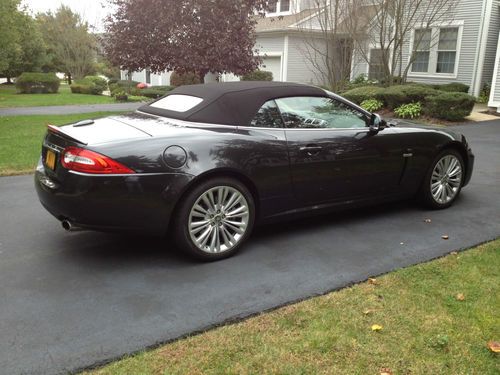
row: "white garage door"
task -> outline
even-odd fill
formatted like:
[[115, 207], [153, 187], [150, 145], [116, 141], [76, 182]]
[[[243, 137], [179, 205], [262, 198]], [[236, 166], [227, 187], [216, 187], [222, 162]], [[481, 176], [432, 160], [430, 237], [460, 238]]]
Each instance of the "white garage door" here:
[[265, 56], [267, 57], [263, 57], [263, 62], [260, 68], [262, 70], [268, 71], [272, 72], [273, 76], [273, 81], [280, 81], [281, 79], [281, 57], [279, 56]]

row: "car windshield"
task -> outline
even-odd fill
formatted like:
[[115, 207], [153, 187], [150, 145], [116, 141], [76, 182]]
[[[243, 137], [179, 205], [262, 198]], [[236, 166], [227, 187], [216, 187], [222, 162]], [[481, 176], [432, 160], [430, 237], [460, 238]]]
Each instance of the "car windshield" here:
[[173, 111], [180, 112], [185, 112], [193, 108], [199, 104], [204, 100], [198, 97], [187, 95], [176, 94], [172, 94], [165, 97], [149, 105], [152, 107]]

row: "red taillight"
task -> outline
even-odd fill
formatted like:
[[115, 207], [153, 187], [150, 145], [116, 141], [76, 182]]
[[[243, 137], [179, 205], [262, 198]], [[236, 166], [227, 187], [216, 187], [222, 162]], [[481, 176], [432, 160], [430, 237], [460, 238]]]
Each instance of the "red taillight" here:
[[136, 172], [108, 157], [92, 151], [75, 147], [68, 147], [62, 152], [61, 163], [66, 169], [80, 172], [94, 174], [132, 174]]

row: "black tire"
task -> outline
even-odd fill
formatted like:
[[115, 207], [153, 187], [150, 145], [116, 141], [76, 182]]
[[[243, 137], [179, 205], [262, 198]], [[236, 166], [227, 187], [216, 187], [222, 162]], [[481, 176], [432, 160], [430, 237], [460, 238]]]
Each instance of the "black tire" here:
[[[427, 207], [433, 209], [444, 209], [449, 207], [453, 204], [460, 194], [465, 176], [465, 170], [463, 158], [459, 152], [454, 149], [445, 149], [434, 158], [425, 176], [418, 194], [419, 200]], [[443, 158], [448, 156], [453, 156], [458, 160], [461, 170], [461, 177], [460, 182], [454, 193], [454, 195], [449, 201], [441, 202], [437, 201], [433, 196], [431, 189], [431, 180], [434, 170], [436, 169], [437, 165]]]
[[[236, 179], [225, 177], [216, 177], [203, 181], [188, 191], [182, 198], [179, 206], [176, 212], [173, 223], [173, 236], [178, 247], [189, 255], [203, 261], [213, 261], [223, 259], [231, 256], [240, 250], [241, 247], [250, 235], [252, 231], [255, 219], [255, 205], [252, 195], [246, 186]], [[189, 229], [190, 221], [194, 217], [190, 215], [196, 203], [200, 203], [204, 204], [201, 197], [209, 191], [215, 192], [222, 187], [228, 188], [230, 194], [235, 191], [239, 192], [244, 198], [248, 211], [248, 215], [245, 220], [246, 228], [242, 234], [232, 234], [239, 236], [237, 241], [231, 248], [223, 250], [219, 252], [210, 252], [202, 250], [194, 241]], [[222, 224], [210, 223], [217, 232], [218, 230], [217, 239], [223, 241], [221, 231], [217, 227], [226, 227]], [[224, 221], [221, 217], [209, 219], [210, 221], [215, 220]], [[206, 221], [207, 218], [197, 219]], [[207, 230], [210, 229], [207, 225]]]

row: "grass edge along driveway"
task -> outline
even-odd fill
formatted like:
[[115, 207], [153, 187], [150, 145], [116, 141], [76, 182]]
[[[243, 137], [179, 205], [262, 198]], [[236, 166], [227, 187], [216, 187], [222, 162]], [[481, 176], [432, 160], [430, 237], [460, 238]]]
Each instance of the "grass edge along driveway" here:
[[41, 147], [47, 124], [62, 125], [86, 119], [108, 116], [118, 112], [97, 112], [92, 113], [61, 115], [41, 115], [19, 116], [0, 116], [0, 176], [22, 174], [33, 172], [41, 153]]
[[107, 374], [218, 374], [222, 373], [349, 374], [380, 374], [385, 371], [392, 374], [498, 374], [500, 370], [500, 354], [488, 350], [487, 343], [491, 340], [500, 341], [500, 239], [461, 253], [455, 253], [427, 263], [399, 270], [363, 283], [253, 317], [239, 323], [220, 327], [201, 334], [176, 341], [154, 350], [142, 352], [84, 374], [100, 375]]
[[0, 85], [0, 108], [30, 107], [41, 106], [75, 105], [96, 104], [105, 104], [116, 103], [115, 99], [111, 97], [102, 95], [72, 94], [69, 86], [64, 84], [60, 86], [58, 93], [48, 94], [18, 94], [14, 85]]

